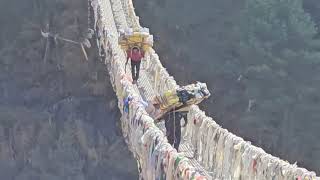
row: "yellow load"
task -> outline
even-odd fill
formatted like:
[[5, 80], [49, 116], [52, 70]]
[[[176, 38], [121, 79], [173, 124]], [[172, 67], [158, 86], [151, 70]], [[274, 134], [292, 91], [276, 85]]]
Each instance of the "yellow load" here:
[[132, 29], [128, 29], [125, 31], [120, 31], [119, 39], [118, 42], [121, 47], [124, 51], [130, 50], [134, 47], [137, 46], [142, 49], [145, 51], [143, 52], [148, 52], [153, 45], [153, 36], [149, 34], [149, 30], [147, 28], [143, 28], [139, 31], [133, 31]]
[[161, 111], [161, 112], [157, 117], [156, 119], [159, 119], [166, 113], [173, 110], [180, 111], [184, 111], [188, 109], [191, 105], [200, 103], [205, 99], [206, 99], [211, 95], [205, 83], [197, 82], [196, 83], [181, 87], [178, 88], [173, 90], [169, 90], [160, 95], [155, 96], [153, 100], [153, 105], [154, 107], [158, 107]]
[[182, 104], [179, 102], [179, 98], [177, 94], [176, 90], [170, 90], [166, 91], [162, 96], [157, 96], [156, 98], [156, 102], [160, 105], [160, 109], [163, 110], [164, 110], [170, 107], [180, 106]]

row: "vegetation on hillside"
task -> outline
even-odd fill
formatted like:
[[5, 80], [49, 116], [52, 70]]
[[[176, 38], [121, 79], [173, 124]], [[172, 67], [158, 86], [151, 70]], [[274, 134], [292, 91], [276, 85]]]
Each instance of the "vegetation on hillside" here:
[[137, 170], [136, 163], [123, 140], [117, 123], [120, 117], [115, 98], [105, 67], [99, 60], [97, 51], [92, 42], [93, 48], [87, 49], [90, 61], [86, 61], [79, 46], [61, 41], [49, 40], [47, 52], [46, 49], [47, 40], [41, 36], [40, 29], [46, 30], [47, 24], [51, 33], [77, 41], [81, 41], [87, 30], [87, 1], [71, 0], [35, 0], [29, 1], [5, 0], [0, 2], [0, 21], [1, 25], [0, 32], [0, 167], [1, 179], [11, 180], [55, 180], [68, 179], [72, 180], [129, 179], [137, 179]]
[[190, 83], [195, 80], [207, 82], [214, 96], [201, 106], [220, 124], [229, 130], [263, 148], [268, 152], [294, 163], [296, 160], [299, 165], [320, 172], [320, 147], [319, 140], [320, 116], [320, 42], [319, 38], [320, 12], [320, 0], [228, 0], [220, 1], [204, 0], [200, 2], [185, 0], [182, 5], [179, 0], [145, 1], [136, 1], [135, 5], [144, 25], [151, 28], [152, 33], [159, 39], [155, 44], [162, 61], [171, 74], [182, 84]]

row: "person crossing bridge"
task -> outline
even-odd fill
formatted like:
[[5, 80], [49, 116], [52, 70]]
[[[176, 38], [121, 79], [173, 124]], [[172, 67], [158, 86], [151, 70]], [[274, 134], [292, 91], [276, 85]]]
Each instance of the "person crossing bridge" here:
[[141, 61], [144, 57], [145, 54], [143, 49], [139, 48], [138, 46], [134, 46], [133, 48], [128, 50], [127, 53], [127, 60], [126, 64], [127, 64], [129, 59], [131, 60], [131, 68], [133, 83], [136, 83], [139, 77], [139, 74]]

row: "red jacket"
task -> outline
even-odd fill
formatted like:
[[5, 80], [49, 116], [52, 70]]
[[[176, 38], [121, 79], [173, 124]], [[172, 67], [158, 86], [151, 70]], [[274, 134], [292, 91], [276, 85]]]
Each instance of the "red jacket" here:
[[127, 54], [128, 58], [129, 58], [133, 61], [137, 62], [141, 61], [141, 60], [144, 56], [144, 52], [142, 51], [136, 53], [132, 51], [127, 51]]

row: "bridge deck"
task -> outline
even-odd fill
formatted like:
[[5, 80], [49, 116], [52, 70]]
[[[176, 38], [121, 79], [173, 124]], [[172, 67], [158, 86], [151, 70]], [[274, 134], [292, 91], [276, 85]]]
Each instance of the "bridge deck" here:
[[[188, 117], [189, 121], [196, 120], [196, 123], [188, 123], [187, 128], [182, 130], [182, 140], [179, 151], [189, 158], [188, 166], [182, 166], [183, 170], [194, 173], [193, 175], [199, 172], [204, 175], [209, 179], [213, 177], [221, 179], [259, 179], [263, 180], [274, 179], [279, 179], [288, 180], [302, 178], [315, 179], [320, 180], [316, 176], [314, 172], [310, 172], [305, 169], [299, 168], [266, 153], [261, 149], [254, 146], [224, 129], [218, 125], [202, 111], [196, 106], [191, 108]], [[130, 27], [140, 28], [138, 17], [135, 15], [132, 0], [91, 0], [91, 4], [94, 9], [95, 15], [95, 20], [100, 21], [99, 25], [99, 29], [105, 29], [109, 32], [107, 37], [108, 43], [106, 46], [112, 50], [109, 54], [111, 62], [106, 59], [104, 63], [109, 64], [111, 79], [117, 93], [118, 98], [122, 99], [121, 92], [123, 87], [128, 87], [124, 92], [131, 93], [132, 87], [136, 91], [134, 94], [139, 96], [143, 99], [149, 101], [158, 93], [162, 92], [166, 89], [176, 87], [176, 83], [161, 64], [156, 54], [153, 49], [150, 57], [152, 61], [151, 67], [141, 70], [140, 78], [137, 85], [120, 84], [119, 77], [123, 75], [125, 61], [126, 57], [118, 45], [117, 36], [119, 29], [124, 29]], [[145, 156], [141, 142], [137, 143], [135, 139], [131, 139], [136, 147], [133, 152], [141, 158], [139, 161], [144, 165], [148, 165], [154, 157]], [[138, 127], [138, 131], [129, 131], [134, 136], [142, 131], [138, 124], [132, 125], [124, 120], [124, 129], [127, 126], [133, 129]], [[144, 171], [143, 177], [151, 177], [152, 173], [147, 166], [143, 166]], [[156, 125], [165, 133], [164, 122], [161, 122]], [[149, 117], [144, 119], [145, 126], [152, 122], [152, 119]], [[171, 167], [167, 172], [170, 174], [175, 169]], [[160, 72], [162, 79], [157, 79], [159, 74], [154, 71]], [[157, 84], [153, 81], [160, 81], [157, 87], [153, 87]], [[206, 171], [214, 168], [214, 173]], [[173, 162], [166, 159], [167, 164]], [[127, 73], [130, 76], [130, 67]], [[100, 20], [99, 14], [103, 14]], [[164, 150], [161, 153], [169, 153]], [[195, 167], [197, 172], [193, 171]], [[117, 56], [113, 57], [114, 53]], [[193, 178], [188, 176], [191, 180]]]
[[[148, 76], [152, 76], [149, 72], [145, 70], [141, 70], [139, 79], [137, 85], [139, 91], [142, 98], [146, 101], [150, 101], [156, 94], [156, 93], [152, 87], [152, 84], [149, 79]], [[181, 140], [181, 144], [179, 148], [179, 152], [183, 152], [184, 155], [189, 159], [190, 163], [191, 164], [203, 175], [205, 175], [209, 180], [211, 176], [209, 175], [210, 173], [205, 170], [196, 159], [194, 156], [194, 151], [191, 143], [186, 140], [188, 139], [182, 138]], [[163, 121], [156, 124], [164, 133], [166, 133], [164, 122]], [[185, 129], [182, 129], [182, 133], [183, 131]], [[183, 138], [183, 133], [182, 136]]]

